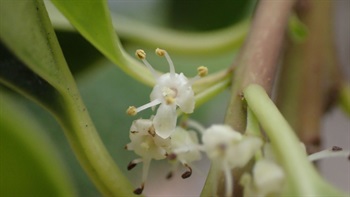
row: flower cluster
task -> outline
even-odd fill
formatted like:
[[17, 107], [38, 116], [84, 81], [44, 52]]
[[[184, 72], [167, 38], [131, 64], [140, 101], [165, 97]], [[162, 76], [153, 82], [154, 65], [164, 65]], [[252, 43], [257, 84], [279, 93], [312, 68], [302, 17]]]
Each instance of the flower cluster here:
[[208, 71], [207, 67], [201, 66], [197, 68], [198, 75], [190, 80], [182, 73], [179, 74], [175, 73], [175, 69], [172, 61], [170, 57], [166, 51], [161, 49], [156, 49], [156, 54], [160, 56], [165, 56], [169, 64], [170, 72], [159, 76], [158, 75], [153, 68], [146, 59], [146, 53], [140, 49], [136, 51], [135, 55], [144, 62], [144, 64], [148, 67], [155, 79], [156, 83], [151, 93], [150, 98], [151, 102], [137, 108], [131, 105], [126, 112], [130, 115], [135, 115], [139, 112], [145, 109], [153, 107], [159, 105], [157, 112], [153, 119], [154, 128], [156, 133], [161, 137], [165, 139], [169, 137], [175, 130], [177, 119], [177, 115], [176, 110], [177, 106], [185, 113], [189, 114], [194, 111], [195, 104], [195, 100], [194, 93], [192, 89], [192, 84], [198, 79], [207, 75]]
[[[142, 50], [136, 50], [136, 56], [144, 62], [151, 72], [157, 82], [150, 95], [150, 102], [142, 106], [137, 108], [133, 106], [129, 107], [127, 111], [128, 115], [135, 115], [141, 111], [148, 108], [154, 108], [159, 105], [156, 114], [149, 119], [140, 119], [134, 120], [131, 126], [129, 135], [131, 142], [124, 147], [128, 150], [134, 151], [140, 158], [135, 159], [129, 163], [128, 170], [132, 169], [139, 163], [143, 163], [141, 186], [134, 190], [134, 194], [141, 194], [144, 189], [151, 161], [167, 159], [173, 166], [172, 170], [166, 177], [171, 178], [177, 166], [181, 163], [187, 170], [181, 175], [184, 180], [192, 175], [192, 163], [201, 159], [203, 151], [212, 162], [212, 168], [217, 176], [222, 173], [224, 174], [226, 186], [226, 196], [231, 196], [233, 192], [233, 178], [231, 173], [232, 169], [244, 167], [263, 147], [263, 142], [259, 137], [248, 135], [243, 135], [227, 125], [213, 125], [206, 129], [196, 122], [191, 120], [187, 120], [185, 128], [177, 126], [177, 108], [186, 113], [191, 113], [194, 111], [195, 103], [194, 93], [191, 87], [194, 81], [206, 75], [208, 71], [205, 67], [198, 67], [198, 76], [188, 79], [183, 73], [177, 74], [170, 58], [167, 52], [158, 48], [155, 53], [161, 56], [165, 56], [169, 64], [170, 72], [162, 75], [158, 74], [147, 61], [145, 52]], [[243, 176], [241, 182], [245, 187], [245, 193], [254, 195], [265, 196], [271, 193], [278, 192], [283, 182], [284, 176], [283, 172], [279, 166], [266, 158], [257, 161], [253, 169], [252, 176], [248, 173]], [[198, 133], [201, 134], [201, 144], [198, 138]], [[198, 131], [188, 130], [188, 127]], [[213, 184], [219, 181], [214, 179]], [[216, 183], [213, 190], [216, 191]]]
[[[199, 160], [201, 157], [198, 146], [198, 139], [196, 134], [192, 131], [187, 131], [180, 127], [176, 127], [177, 119], [177, 107], [186, 114], [194, 112], [195, 102], [194, 93], [192, 89], [192, 84], [198, 79], [207, 75], [208, 69], [203, 66], [197, 67], [198, 75], [192, 79], [188, 79], [183, 73], [175, 73], [175, 69], [172, 60], [166, 51], [161, 49], [156, 49], [157, 56], [163, 56], [167, 59], [171, 72], [160, 75], [156, 72], [146, 59], [146, 53], [140, 49], [134, 54], [148, 67], [155, 79], [156, 83], [150, 95], [150, 102], [137, 108], [131, 105], [127, 110], [128, 115], [135, 115], [143, 110], [150, 108], [154, 109], [159, 104], [156, 114], [149, 119], [139, 119], [134, 121], [130, 129], [130, 143], [125, 146], [126, 150], [132, 150], [141, 157], [130, 162], [127, 168], [130, 170], [135, 167], [137, 163], [143, 162], [143, 173], [141, 186], [134, 191], [135, 194], [141, 194], [144, 188], [151, 160], [169, 159], [176, 166], [179, 162], [188, 169], [181, 177], [185, 178], [191, 177], [192, 169], [190, 165], [193, 161]], [[171, 177], [173, 173], [171, 172], [167, 177]]]
[[[218, 175], [221, 171], [224, 173], [226, 186], [225, 185], [226, 191], [225, 196], [232, 196], [232, 188], [233, 182], [231, 172], [232, 169], [242, 167], [246, 165], [252, 158], [255, 154], [261, 147], [263, 143], [261, 139], [257, 137], [251, 136], [244, 136], [240, 133], [234, 130], [230, 127], [226, 125], [211, 125], [203, 134], [202, 138], [204, 149], [207, 154], [208, 158], [212, 161], [212, 165], [214, 170]], [[214, 186], [214, 191], [216, 191], [216, 184]], [[214, 180], [215, 184], [219, 181], [218, 180]]]

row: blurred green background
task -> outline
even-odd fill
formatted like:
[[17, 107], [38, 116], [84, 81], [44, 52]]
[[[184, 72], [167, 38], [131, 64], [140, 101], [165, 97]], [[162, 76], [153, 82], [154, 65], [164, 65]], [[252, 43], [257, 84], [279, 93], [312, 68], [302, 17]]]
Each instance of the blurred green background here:
[[[0, 125], [0, 196], [7, 196], [9, 190], [14, 191], [19, 188], [14, 196], [73, 196], [95, 197], [101, 195], [81, 168], [70, 147], [61, 128], [51, 115], [36, 104], [6, 88], [0, 85], [0, 117], [3, 122], [13, 121], [10, 128], [5, 127], [5, 123]], [[131, 171], [127, 171], [126, 167], [129, 162], [138, 157], [134, 153], [124, 150], [124, 145], [129, 142], [129, 128], [135, 117], [130, 117], [125, 114], [127, 107], [131, 105], [139, 106], [148, 102], [151, 88], [139, 83], [128, 76], [106, 59], [93, 47], [79, 35], [75, 32], [57, 31], [57, 35], [69, 66], [74, 75], [85, 104], [96, 127], [105, 145], [117, 164], [136, 186], [140, 183], [141, 175], [141, 170], [139, 166]], [[248, 17], [254, 8], [255, 0], [214, 1], [210, 0], [195, 1], [175, 0], [153, 0], [141, 1], [137, 0], [123, 1], [110, 0], [109, 3], [111, 11], [142, 21], [148, 24], [186, 31], [206, 31], [222, 28]], [[210, 73], [229, 66], [235, 57], [235, 51], [210, 57], [199, 56], [189, 56], [170, 53], [178, 72], [183, 72], [190, 77], [195, 75], [197, 66], [203, 65], [208, 66]], [[198, 120], [206, 126], [215, 123], [222, 123], [228, 100], [229, 92], [223, 92], [212, 100], [195, 110], [191, 118]], [[142, 48], [148, 53], [148, 60], [156, 69], [167, 72], [168, 66], [165, 60], [153, 54], [155, 49], [122, 40], [123, 45], [129, 54], [133, 54], [135, 49]], [[157, 168], [158, 173], [150, 173], [149, 179], [156, 178], [158, 182], [164, 182], [166, 174], [170, 168], [165, 162], [154, 162], [152, 168]], [[203, 180], [209, 162], [205, 161], [204, 167], [198, 167], [193, 175]], [[192, 177], [188, 180], [183, 180], [179, 184], [176, 179], [168, 184], [173, 184], [194, 185], [199, 180]], [[136, 117], [148, 118], [152, 114], [152, 110], [145, 110]], [[153, 187], [146, 188], [145, 194], [157, 194], [152, 189], [158, 184], [153, 182]], [[188, 195], [198, 195], [201, 189], [199, 185], [195, 192]], [[9, 183], [7, 177], [14, 177]]]

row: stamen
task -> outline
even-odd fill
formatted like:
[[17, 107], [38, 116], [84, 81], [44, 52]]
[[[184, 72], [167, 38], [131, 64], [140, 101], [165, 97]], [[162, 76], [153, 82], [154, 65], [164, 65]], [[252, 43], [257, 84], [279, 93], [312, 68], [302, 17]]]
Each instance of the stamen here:
[[137, 113], [146, 109], [157, 105], [161, 103], [162, 102], [158, 99], [156, 99], [152, 101], [151, 102], [139, 107], [136, 109], [136, 113]]
[[144, 188], [144, 184], [142, 184], [140, 188], [135, 189], [133, 193], [137, 195], [143, 194], [142, 193]]
[[208, 68], [204, 66], [201, 66], [197, 68], [198, 74], [198, 76], [203, 77], [207, 75], [208, 73]]
[[172, 154], [168, 154], [167, 157], [168, 160], [175, 160], [177, 157], [178, 156], [174, 153], [170, 153]]
[[342, 148], [337, 146], [333, 146], [332, 149], [332, 151], [339, 151], [344, 150]]
[[308, 156], [308, 158], [310, 161], [314, 161], [326, 158], [337, 157], [349, 157], [350, 151], [346, 151], [342, 149], [343, 148], [336, 146], [331, 147], [333, 148], [328, 149], [312, 154]]
[[156, 135], [155, 130], [153, 125], [149, 128], [148, 133], [153, 137], [155, 137], [155, 133]]
[[148, 174], [151, 161], [151, 159], [149, 158], [144, 158], [143, 161], [142, 177], [142, 184], [143, 186], [147, 178]]
[[127, 169], [130, 170], [134, 168], [137, 164], [143, 161], [140, 157], [139, 159], [136, 159], [132, 161], [128, 164]]
[[197, 75], [194, 77], [190, 79], [188, 83], [191, 85], [196, 81], [200, 79], [202, 77], [206, 76], [208, 73], [208, 68], [203, 66], [201, 66], [197, 68]]
[[136, 50], [135, 55], [135, 56], [142, 60], [146, 58], [146, 53], [143, 51], [145, 50], [140, 49]]
[[229, 168], [226, 166], [224, 170], [225, 178], [226, 185], [225, 183], [226, 196], [232, 196], [232, 191], [233, 193], [232, 189], [233, 185], [232, 176], [230, 168]]
[[170, 76], [172, 79], [175, 75], [175, 68], [173, 63], [170, 57], [166, 51], [162, 49], [157, 48], [156, 51], [156, 53], [157, 55], [163, 57], [161, 56], [165, 56], [166, 59], [169, 65], [170, 71]]
[[170, 96], [166, 96], [165, 99], [167, 105], [170, 105], [174, 103], [175, 101], [175, 99], [174, 98]]
[[184, 179], [189, 178], [192, 174], [192, 168], [186, 164], [183, 165], [187, 168], [188, 168], [188, 171], [184, 172], [181, 177]]
[[126, 112], [128, 115], [135, 116], [137, 114], [137, 110], [135, 106], [129, 106]]
[[146, 54], [142, 49], [138, 49], [137, 51], [136, 49], [135, 55], [140, 59], [141, 59], [148, 69], [149, 69], [153, 76], [155, 80], [159, 77], [158, 76], [156, 72], [152, 66], [150, 65], [146, 59]]

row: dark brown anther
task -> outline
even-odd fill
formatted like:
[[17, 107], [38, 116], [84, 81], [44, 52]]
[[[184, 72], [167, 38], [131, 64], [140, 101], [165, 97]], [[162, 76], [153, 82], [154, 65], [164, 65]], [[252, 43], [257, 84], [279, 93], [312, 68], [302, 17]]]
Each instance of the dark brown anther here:
[[138, 188], [134, 190], [133, 193], [137, 195], [138, 195], [142, 194], [143, 190], [143, 188]]
[[332, 149], [332, 151], [339, 151], [344, 150], [342, 148], [337, 146], [333, 146]]
[[155, 132], [155, 128], [153, 126], [149, 128], [148, 133], [153, 137], [155, 137], [156, 133]]
[[144, 183], [142, 183], [141, 187], [138, 188], [133, 191], [134, 193], [134, 194], [138, 195], [142, 194], [144, 187]]
[[173, 172], [169, 172], [166, 177], [166, 179], [171, 179], [173, 176]]
[[167, 159], [171, 160], [175, 160], [177, 157], [178, 156], [174, 153], [169, 154], [167, 155]]
[[137, 164], [132, 162], [132, 161], [128, 164], [127, 169], [129, 170], [133, 169]]
[[183, 173], [181, 177], [184, 179], [189, 178], [192, 174], [192, 172], [191, 171], [187, 171]]
[[348, 159], [350, 162], [350, 155], [348, 155]]
[[189, 178], [192, 174], [192, 168], [186, 164], [184, 166], [188, 168], [188, 171], [184, 172], [181, 177], [184, 179]]

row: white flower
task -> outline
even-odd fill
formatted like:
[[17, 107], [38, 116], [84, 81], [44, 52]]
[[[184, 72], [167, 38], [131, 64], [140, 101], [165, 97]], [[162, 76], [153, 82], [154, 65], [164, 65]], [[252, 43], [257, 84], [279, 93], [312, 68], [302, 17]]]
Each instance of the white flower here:
[[156, 114], [153, 120], [155, 131], [158, 135], [164, 139], [168, 137], [174, 132], [176, 125], [177, 119], [177, 115], [176, 110], [177, 106], [185, 113], [192, 113], [194, 109], [195, 105], [195, 100], [194, 93], [191, 87], [194, 81], [201, 77], [205, 76], [207, 73], [207, 67], [198, 67], [198, 76], [190, 80], [182, 73], [179, 74], [175, 73], [175, 69], [173, 63], [168, 54], [165, 50], [160, 49], [156, 49], [157, 55], [161, 56], [165, 56], [169, 64], [170, 72], [159, 76], [157, 74], [152, 67], [146, 60], [146, 53], [142, 50], [136, 50], [136, 56], [141, 59], [144, 63], [151, 71], [156, 81], [156, 85], [154, 87], [150, 96], [151, 102], [144, 105], [138, 108], [132, 106], [127, 110], [127, 114], [134, 115], [143, 110], [160, 104]]
[[143, 162], [143, 169], [142, 182], [141, 187], [137, 188], [134, 192], [136, 194], [141, 194], [143, 190], [144, 186], [148, 173], [150, 164], [152, 159], [158, 160], [165, 159], [167, 154], [167, 149], [168, 151], [171, 145], [170, 138], [163, 139], [156, 134], [154, 128], [152, 120], [146, 119], [140, 119], [133, 121], [132, 125], [130, 129], [130, 135], [129, 135], [131, 142], [124, 147], [128, 150], [132, 150], [141, 157], [130, 162], [128, 166], [128, 171], [135, 167], [137, 163]]
[[256, 151], [260, 149], [262, 145], [262, 141], [260, 138], [249, 136], [242, 136], [242, 134], [234, 130], [230, 127], [226, 125], [211, 125], [204, 133], [202, 138], [204, 149], [213, 164], [213, 168], [217, 171], [223, 171], [225, 175], [226, 185], [226, 195], [231, 197], [232, 191], [232, 180], [231, 169], [238, 167], [242, 167], [247, 164], [249, 160], [253, 157]]
[[279, 194], [283, 190], [285, 181], [285, 175], [281, 167], [275, 163], [271, 160], [267, 159], [261, 159], [255, 164], [252, 172], [252, 176], [246, 172], [242, 177], [240, 182], [244, 187], [244, 196], [249, 196], [264, 197], [273, 194]]
[[[184, 165], [188, 170], [184, 173], [182, 174], [182, 178], [186, 178], [190, 177], [192, 173], [192, 169], [190, 165], [193, 162], [201, 159], [201, 156], [197, 134], [193, 131], [187, 131], [184, 129], [180, 127], [176, 127], [175, 131], [171, 136], [171, 149], [168, 158], [171, 160], [176, 160], [175, 166], [178, 160], [182, 163], [183, 167]], [[172, 175], [172, 171], [168, 176], [169, 179]]]

